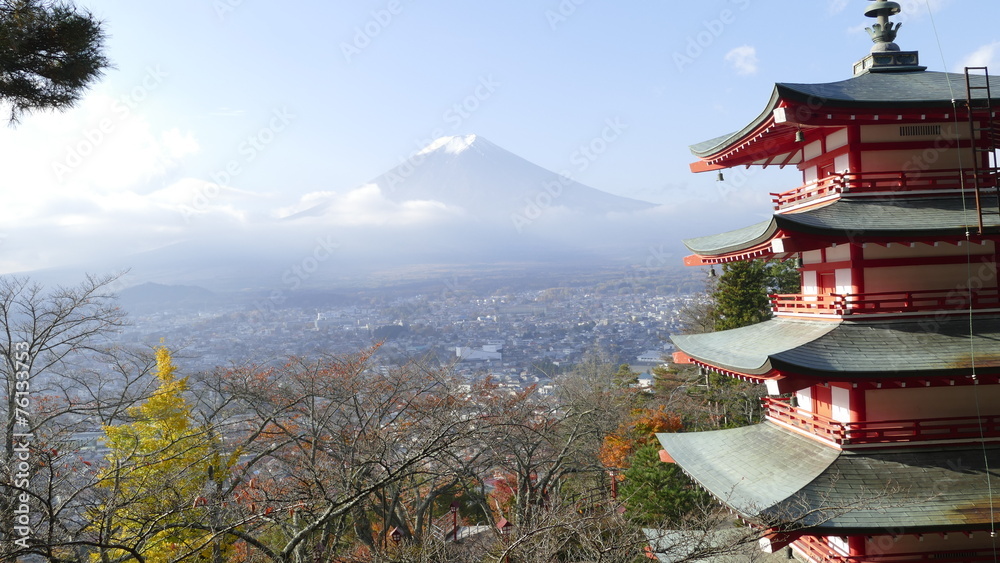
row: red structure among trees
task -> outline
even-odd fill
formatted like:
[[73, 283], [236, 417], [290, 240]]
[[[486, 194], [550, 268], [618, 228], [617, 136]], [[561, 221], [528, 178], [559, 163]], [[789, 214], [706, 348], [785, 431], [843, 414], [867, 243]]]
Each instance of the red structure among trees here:
[[967, 69], [964, 74], [933, 72], [919, 65], [918, 52], [902, 51], [894, 42], [898, 26], [890, 19], [901, 10], [896, 2], [875, 1], [865, 14], [878, 20], [869, 30], [874, 43], [871, 53], [855, 65], [853, 78], [826, 84], [778, 84], [760, 116], [735, 133], [693, 146], [695, 173], [741, 166], [796, 166], [803, 174], [803, 185], [773, 196], [776, 213], [768, 221], [727, 233], [685, 241], [692, 254], [684, 261], [691, 266], [755, 259], [795, 260], [801, 273], [802, 294], [772, 296], [775, 318], [749, 327], [715, 333], [674, 337], [678, 361], [695, 363], [703, 369], [767, 385], [766, 422], [755, 426], [715, 432], [658, 435], [667, 456], [745, 521], [764, 530], [766, 552], [788, 547], [802, 561], [840, 563], [995, 562], [1000, 482], [1000, 290], [996, 279], [1000, 218], [997, 189], [997, 102], [991, 98], [1000, 81], [991, 81], [985, 69]]

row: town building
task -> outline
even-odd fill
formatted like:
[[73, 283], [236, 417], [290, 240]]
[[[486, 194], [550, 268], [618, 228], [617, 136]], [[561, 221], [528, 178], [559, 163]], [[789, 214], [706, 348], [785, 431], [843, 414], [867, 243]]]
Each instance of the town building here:
[[731, 232], [685, 241], [693, 254], [684, 260], [693, 266], [759, 259], [795, 261], [801, 273], [802, 294], [773, 296], [774, 318], [752, 326], [721, 332], [673, 337], [676, 360], [739, 379], [767, 384], [766, 422], [749, 427], [718, 431], [659, 435], [662, 460], [675, 463], [749, 525], [760, 528], [765, 552], [784, 551], [802, 561], [839, 563], [996, 562], [1000, 479], [1000, 296], [997, 285], [997, 243], [1000, 236], [996, 153], [999, 80], [991, 80], [984, 67], [953, 73], [931, 71], [920, 65], [919, 54], [896, 46], [898, 2], [873, 1], [865, 14], [877, 20], [868, 30], [874, 42], [871, 52], [855, 65], [853, 78], [822, 84], [777, 84], [763, 113], [739, 131], [693, 146], [695, 172], [713, 172], [743, 166], [799, 168], [804, 184], [773, 196], [776, 213], [769, 220]]

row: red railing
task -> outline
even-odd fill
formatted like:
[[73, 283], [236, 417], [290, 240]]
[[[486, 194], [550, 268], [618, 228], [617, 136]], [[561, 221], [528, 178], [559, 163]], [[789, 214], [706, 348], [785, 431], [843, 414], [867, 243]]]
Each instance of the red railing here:
[[[965, 189], [972, 190], [976, 178], [974, 170], [949, 169], [945, 170], [851, 173], [836, 174], [811, 182], [792, 190], [781, 193], [772, 193], [772, 200], [777, 210], [782, 209], [835, 194], [839, 194], [843, 197], [902, 192], [939, 192]], [[997, 186], [998, 170], [986, 170], [979, 173], [980, 186]]]
[[[995, 561], [993, 549], [987, 548], [963, 550], [889, 554], [879, 554], [847, 556], [829, 546], [822, 537], [812, 536], [803, 536], [795, 545], [815, 561], [826, 563], [918, 563], [932, 561], [939, 563], [956, 563], [991, 562]], [[874, 546], [872, 550], [878, 550]]]
[[847, 441], [847, 431], [844, 424], [823, 416], [801, 410], [791, 405], [791, 400], [773, 397], [764, 397], [763, 402], [765, 416], [772, 419], [795, 427], [820, 437], [842, 445]]
[[829, 294], [825, 295], [785, 294], [771, 295], [772, 310], [777, 314], [786, 313], [805, 313], [837, 315], [864, 314], [913, 313], [936, 311], [947, 311], [962, 312], [970, 309], [977, 310], [1000, 308], [1000, 288], [983, 288], [971, 291], [967, 289], [904, 291], [856, 294]]
[[773, 203], [777, 211], [797, 204], [835, 194], [841, 194], [846, 190], [845, 174], [837, 174], [807, 183], [795, 189], [780, 193], [771, 193]]
[[784, 423], [842, 445], [909, 443], [936, 440], [965, 440], [985, 438], [1000, 438], [1000, 416], [929, 418], [914, 420], [904, 420], [841, 422], [793, 407], [788, 399], [766, 397], [763, 402], [766, 416], [776, 421]]

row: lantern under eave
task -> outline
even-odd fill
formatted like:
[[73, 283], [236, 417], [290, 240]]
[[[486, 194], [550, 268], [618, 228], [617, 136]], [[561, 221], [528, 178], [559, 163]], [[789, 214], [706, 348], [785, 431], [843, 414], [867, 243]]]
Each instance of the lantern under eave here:
[[659, 435], [664, 454], [744, 520], [769, 529], [763, 534], [771, 551], [788, 544], [801, 560], [840, 563], [993, 560], [994, 499], [990, 474], [1000, 463], [1000, 292], [996, 278], [1000, 215], [997, 194], [997, 104], [991, 94], [1000, 84], [985, 74], [931, 72], [920, 66], [917, 53], [899, 50], [894, 41], [898, 27], [888, 19], [900, 10], [895, 2], [871, 2], [866, 14], [879, 20], [869, 30], [875, 45], [848, 80], [823, 84], [777, 84], [764, 111], [742, 130], [693, 146], [695, 173], [741, 166], [795, 166], [803, 173], [803, 185], [772, 195], [776, 213], [767, 221], [721, 234], [688, 240], [687, 265], [711, 265], [753, 259], [795, 260], [801, 274], [802, 294], [771, 296], [775, 318], [752, 326], [710, 334], [675, 336], [676, 359], [728, 376], [767, 384], [766, 422], [755, 426], [714, 432]]

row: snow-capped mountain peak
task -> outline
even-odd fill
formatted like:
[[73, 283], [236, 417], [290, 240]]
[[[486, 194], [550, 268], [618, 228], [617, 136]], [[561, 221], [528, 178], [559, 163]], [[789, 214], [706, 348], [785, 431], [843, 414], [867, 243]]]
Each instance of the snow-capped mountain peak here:
[[448, 136], [437, 139], [416, 154], [423, 155], [429, 154], [438, 150], [443, 150], [449, 154], [459, 154], [470, 148], [477, 139], [475, 133], [463, 136]]

